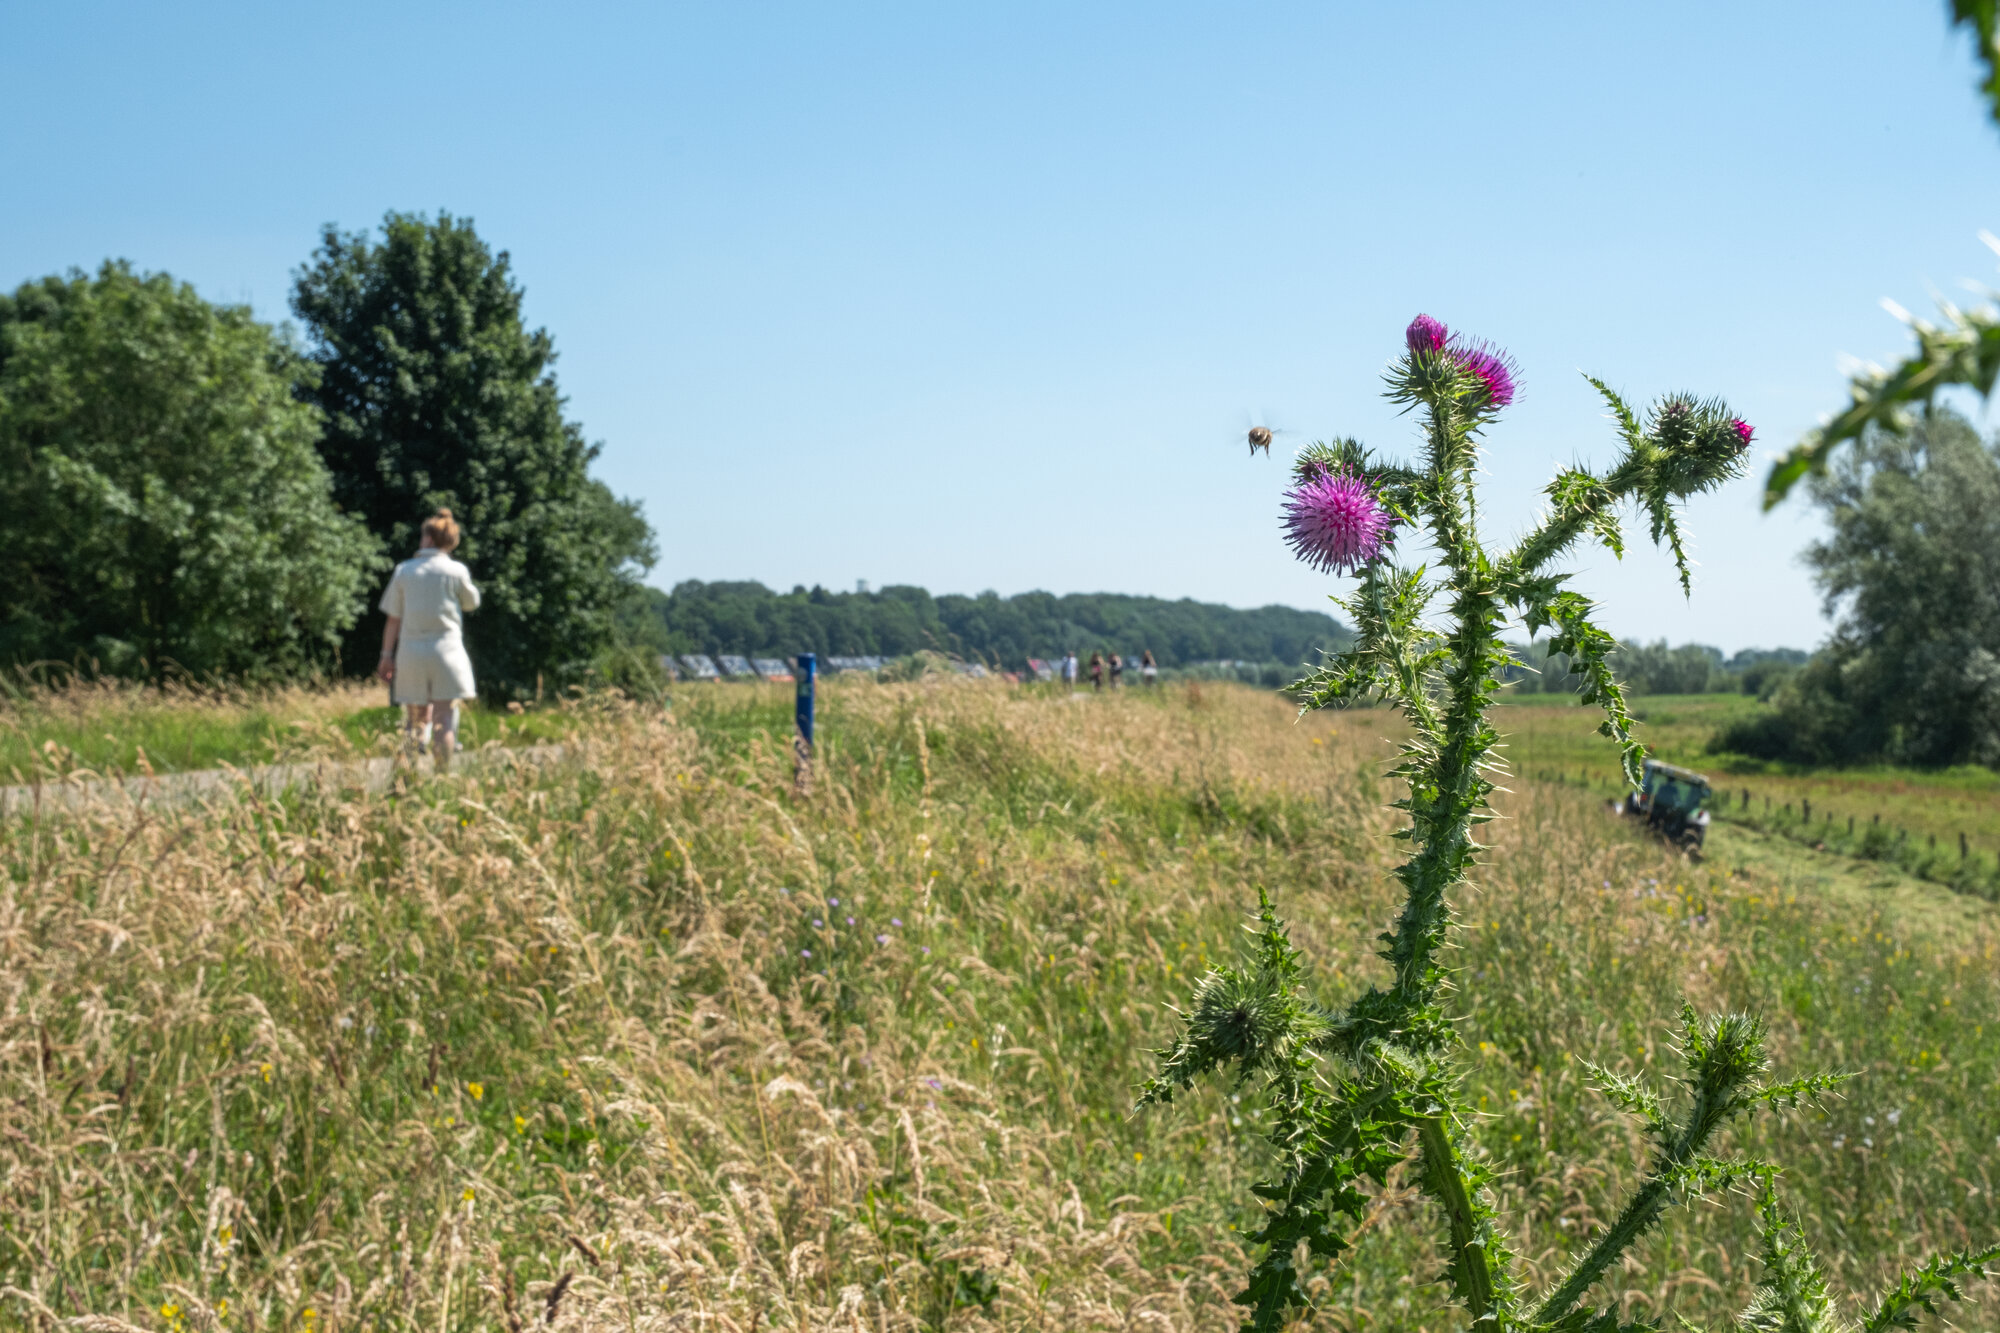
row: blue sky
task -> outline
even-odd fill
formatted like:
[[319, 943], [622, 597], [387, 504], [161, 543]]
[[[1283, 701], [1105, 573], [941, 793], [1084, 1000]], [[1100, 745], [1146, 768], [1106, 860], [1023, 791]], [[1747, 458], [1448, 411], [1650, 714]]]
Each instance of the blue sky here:
[[[1579, 369], [1643, 398], [1681, 387], [1725, 396], [1779, 450], [1844, 400], [1840, 355], [1892, 360], [1908, 342], [1880, 298], [1920, 311], [1994, 270], [1975, 233], [2000, 226], [2000, 143], [1980, 112], [1970, 51], [1935, 2], [1796, 5], [535, 5], [49, 5], [0, 0], [0, 284], [120, 256], [276, 319], [322, 224], [365, 229], [390, 208], [465, 214], [513, 258], [533, 319], [556, 336], [559, 377], [615, 488], [642, 499], [661, 539], [654, 580], [756, 578], [773, 585], [915, 582], [939, 591], [1109, 590], [1318, 607], [1332, 586], [1290, 560], [1275, 529], [1283, 463], [1245, 457], [1246, 410], [1310, 437], [1344, 432], [1401, 451], [1412, 432], [1379, 398], [1379, 373], [1418, 310], [1508, 345], [1524, 366], [1523, 396], [1490, 439], [1487, 524], [1499, 536], [1524, 526], [1555, 466], [1611, 457], [1611, 432]], [[1739, 646], [1817, 643], [1826, 627], [1797, 553], [1819, 528], [1804, 505], [1760, 516], [1757, 476], [1690, 507], [1699, 578], [1690, 604], [1659, 557], [1590, 555], [1580, 580], [1619, 635]]]

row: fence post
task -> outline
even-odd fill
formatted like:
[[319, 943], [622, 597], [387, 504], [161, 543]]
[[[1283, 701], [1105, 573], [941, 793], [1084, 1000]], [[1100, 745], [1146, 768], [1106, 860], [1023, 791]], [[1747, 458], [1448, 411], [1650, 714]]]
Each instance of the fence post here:
[[795, 711], [795, 795], [802, 796], [809, 794], [811, 784], [815, 718], [816, 653], [798, 654]]

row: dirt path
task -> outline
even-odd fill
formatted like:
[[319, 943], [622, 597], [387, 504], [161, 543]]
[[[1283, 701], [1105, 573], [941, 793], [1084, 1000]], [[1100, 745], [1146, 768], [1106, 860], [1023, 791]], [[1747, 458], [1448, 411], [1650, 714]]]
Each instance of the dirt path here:
[[[399, 767], [428, 774], [433, 768], [427, 759], [411, 762], [385, 756], [361, 760], [276, 764], [239, 769], [231, 767], [121, 778], [103, 778], [82, 770], [56, 782], [0, 787], [0, 817], [21, 817], [101, 805], [138, 807], [187, 804], [252, 792], [269, 797], [306, 785], [377, 792], [387, 788]], [[553, 744], [508, 749], [495, 745], [462, 754], [454, 761], [453, 772], [480, 772], [522, 764], [543, 765], [561, 760], [565, 746]]]

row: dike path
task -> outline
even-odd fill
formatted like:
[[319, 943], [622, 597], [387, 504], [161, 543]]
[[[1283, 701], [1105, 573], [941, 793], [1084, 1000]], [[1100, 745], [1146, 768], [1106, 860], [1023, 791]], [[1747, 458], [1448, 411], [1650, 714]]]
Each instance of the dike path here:
[[[20, 818], [97, 808], [139, 809], [185, 805], [252, 795], [270, 798], [301, 787], [377, 792], [387, 789], [398, 772], [430, 775], [434, 766], [428, 758], [414, 760], [382, 756], [359, 760], [272, 764], [242, 768], [229, 767], [106, 779], [83, 771], [56, 781], [0, 787], [0, 818]], [[562, 760], [566, 748], [558, 743], [509, 749], [496, 746], [463, 752], [454, 758], [451, 773], [479, 773], [523, 766], [542, 767]]]

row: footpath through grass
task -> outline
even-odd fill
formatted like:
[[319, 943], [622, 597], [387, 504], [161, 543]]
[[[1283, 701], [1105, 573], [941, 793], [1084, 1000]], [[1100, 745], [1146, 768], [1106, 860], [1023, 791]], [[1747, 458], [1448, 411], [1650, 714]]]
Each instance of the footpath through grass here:
[[[160, 688], [106, 681], [75, 683], [59, 689], [26, 688], [0, 699], [0, 783], [21, 783], [54, 773], [81, 769], [96, 773], [182, 772], [228, 765], [244, 767], [313, 755], [347, 758], [389, 752], [399, 743], [402, 711], [387, 704], [385, 687], [349, 682], [318, 688], [220, 689], [172, 686]], [[558, 738], [570, 729], [559, 710], [531, 710], [516, 714], [487, 711], [470, 702], [461, 709], [461, 732], [466, 745], [523, 744]]]
[[[1295, 719], [1273, 694], [1211, 684], [1075, 698], [956, 678], [894, 686], [836, 680], [822, 694], [820, 771], [809, 799], [791, 797], [790, 693], [777, 687], [681, 689], [671, 713], [606, 704], [577, 707], [572, 763], [404, 785], [378, 797], [304, 792], [282, 802], [12, 822], [0, 838], [0, 1325], [57, 1328], [90, 1313], [153, 1329], [947, 1329], [1232, 1329], [1245, 1217], [1232, 1204], [1258, 1160], [1256, 1097], [1209, 1091], [1166, 1114], [1129, 1115], [1131, 1096], [1197, 976], [1236, 949], [1259, 883], [1277, 895], [1329, 1001], [1383, 976], [1372, 944], [1395, 900], [1384, 876], [1391, 718], [1371, 712]], [[1514, 782], [1452, 954], [1483, 1149], [1499, 1162], [1516, 1241], [1544, 1280], [1617, 1208], [1644, 1160], [1638, 1131], [1583, 1088], [1582, 1061], [1664, 1069], [1677, 1005], [1753, 1007], [1769, 1016], [1781, 1068], [1842, 1067], [1861, 1075], [1834, 1109], [1770, 1122], [1750, 1148], [1781, 1163], [1842, 1288], [1874, 1289], [1912, 1254], [2000, 1234], [1992, 1167], [2000, 1126], [2000, 932], [1991, 905], [1902, 879], [1891, 890], [1823, 881], [1823, 859], [1747, 842], [1694, 866], [1561, 785]], [[1443, 1329], [1420, 1202], [1396, 1172], [1337, 1278], [1317, 1280], [1329, 1329]], [[1676, 1306], [1720, 1327], [1755, 1281], [1749, 1201], [1695, 1233], [1675, 1215], [1613, 1286], [1630, 1316]], [[1962, 1326], [2000, 1328], [1991, 1300], [1960, 1312]]]

